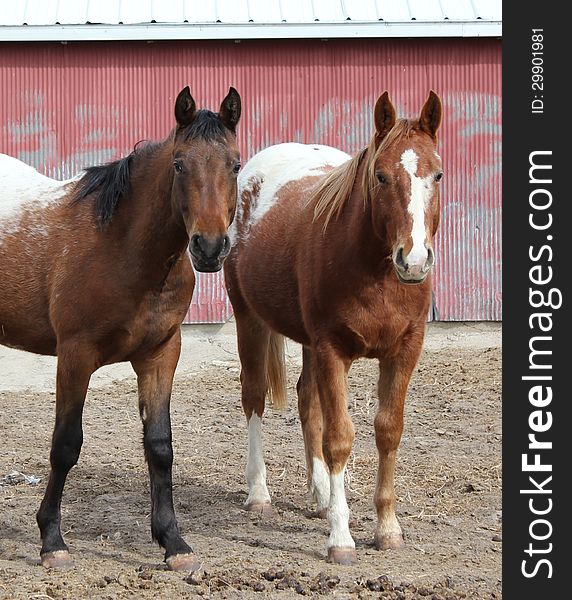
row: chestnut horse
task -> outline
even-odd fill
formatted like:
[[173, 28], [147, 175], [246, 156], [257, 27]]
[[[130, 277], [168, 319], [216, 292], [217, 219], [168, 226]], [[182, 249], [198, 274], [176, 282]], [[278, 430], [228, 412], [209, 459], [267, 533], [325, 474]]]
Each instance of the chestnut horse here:
[[432, 90], [417, 120], [397, 119], [387, 91], [377, 99], [374, 112], [375, 132], [369, 146], [352, 158], [333, 148], [313, 145], [281, 144], [267, 148], [250, 159], [239, 176], [239, 202], [231, 236], [236, 238], [224, 267], [226, 283], [235, 314], [241, 367], [242, 403], [248, 424], [247, 508], [263, 512], [270, 510], [261, 436], [261, 420], [268, 391], [278, 407], [286, 401], [283, 335], [303, 345], [303, 367], [297, 386], [299, 409], [305, 445], [309, 488], [316, 501], [318, 513], [329, 518], [330, 534], [327, 544], [329, 561], [349, 564], [356, 559], [355, 544], [349, 529], [349, 512], [344, 489], [344, 475], [355, 432], [347, 410], [347, 375], [352, 362], [362, 356], [379, 360], [379, 405], [374, 423], [379, 465], [374, 501], [378, 518], [374, 541], [378, 549], [398, 548], [403, 544], [402, 531], [395, 514], [394, 467], [402, 431], [404, 402], [410, 378], [421, 351], [431, 295], [431, 268], [434, 262], [433, 239], [439, 222], [439, 182], [443, 174], [436, 139], [443, 109], [439, 98]]
[[173, 378], [181, 347], [180, 327], [191, 300], [195, 279], [191, 261], [198, 271], [219, 271], [230, 247], [227, 231], [236, 211], [237, 175], [240, 168], [236, 132], [241, 110], [240, 96], [232, 87], [216, 113], [197, 107], [187, 86], [178, 95], [174, 108], [176, 126], [164, 141], [139, 144], [131, 154], [107, 165], [90, 167], [73, 180], [61, 182], [50, 179], [12, 157], [0, 156], [0, 343], [31, 352], [57, 356], [56, 412], [50, 459], [52, 471], [36, 518], [42, 537], [41, 560], [45, 567], [67, 566], [72, 562], [60, 529], [62, 492], [69, 469], [77, 463], [82, 443], [82, 413], [90, 376], [100, 366], [129, 360], [137, 375], [140, 412], [144, 431], [143, 445], [150, 478], [152, 536], [164, 548], [167, 565], [174, 570], [192, 570], [198, 565], [191, 548], [181, 537], [174, 512], [172, 493], [172, 437], [170, 419], [170, 401]]

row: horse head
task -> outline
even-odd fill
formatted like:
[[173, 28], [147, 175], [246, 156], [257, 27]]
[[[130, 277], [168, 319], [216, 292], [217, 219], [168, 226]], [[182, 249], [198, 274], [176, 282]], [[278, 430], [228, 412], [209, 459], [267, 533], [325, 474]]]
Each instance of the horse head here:
[[374, 113], [376, 132], [369, 149], [368, 167], [365, 172], [371, 197], [373, 227], [377, 235], [388, 246], [397, 276], [402, 283], [415, 284], [425, 280], [434, 263], [433, 239], [439, 223], [439, 183], [443, 176], [441, 159], [437, 153], [437, 140], [436, 133], [441, 123], [442, 105], [438, 95], [431, 91], [417, 120], [396, 119], [396, 113], [387, 92], [381, 95], [376, 102]]
[[173, 139], [172, 163], [173, 175], [172, 200], [174, 210], [181, 216], [190, 241], [189, 248], [192, 261], [196, 271], [213, 272], [220, 270], [231, 246], [227, 231], [234, 218], [237, 199], [237, 175], [240, 169], [240, 155], [236, 140], [236, 128], [241, 112], [241, 98], [232, 86], [222, 102], [218, 114], [207, 110], [197, 110], [195, 102], [190, 93], [189, 87], [185, 87], [178, 95], [175, 105], [176, 128]]

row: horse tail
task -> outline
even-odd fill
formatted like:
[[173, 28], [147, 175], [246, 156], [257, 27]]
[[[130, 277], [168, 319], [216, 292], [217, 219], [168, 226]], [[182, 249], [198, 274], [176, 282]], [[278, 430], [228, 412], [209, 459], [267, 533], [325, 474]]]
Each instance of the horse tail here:
[[280, 410], [285, 408], [287, 404], [286, 375], [285, 358], [285, 342], [283, 336], [275, 332], [271, 332], [268, 348], [266, 378], [269, 396], [269, 399], [275, 409]]

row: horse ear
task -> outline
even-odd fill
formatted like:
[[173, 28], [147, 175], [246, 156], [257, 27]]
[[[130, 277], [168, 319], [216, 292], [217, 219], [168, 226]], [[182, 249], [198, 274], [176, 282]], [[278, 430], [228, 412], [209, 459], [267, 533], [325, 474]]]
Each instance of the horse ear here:
[[175, 115], [178, 126], [181, 128], [188, 126], [194, 119], [196, 114], [196, 105], [194, 100], [191, 95], [189, 86], [187, 86], [178, 94], [175, 105]]
[[438, 95], [431, 89], [429, 96], [422, 109], [419, 121], [421, 129], [435, 138], [438, 129], [441, 123], [442, 115], [442, 104]]
[[376, 136], [379, 141], [386, 136], [388, 132], [392, 129], [396, 121], [396, 111], [390, 99], [387, 90], [377, 100], [374, 111], [374, 119], [376, 130]]
[[224, 124], [231, 130], [235, 131], [236, 126], [240, 118], [241, 112], [241, 99], [239, 94], [234, 87], [230, 87], [229, 92], [222, 102], [219, 111], [219, 115]]

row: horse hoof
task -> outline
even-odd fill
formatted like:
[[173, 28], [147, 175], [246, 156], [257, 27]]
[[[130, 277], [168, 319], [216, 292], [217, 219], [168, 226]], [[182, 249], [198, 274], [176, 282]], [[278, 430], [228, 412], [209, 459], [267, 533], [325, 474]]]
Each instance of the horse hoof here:
[[246, 505], [246, 511], [257, 513], [265, 517], [270, 517], [274, 515], [274, 511], [272, 505], [268, 502], [264, 502], [260, 503], [255, 501], [254, 503], [250, 503]]
[[313, 510], [309, 508], [304, 510], [303, 514], [308, 518], [313, 519], [327, 519], [328, 509], [326, 508]]
[[201, 565], [194, 555], [190, 553], [185, 554], [178, 554], [171, 556], [166, 559], [166, 564], [171, 571], [178, 572], [192, 573], [200, 569]]
[[375, 546], [377, 550], [398, 550], [404, 548], [405, 545], [402, 534], [388, 534], [384, 535], [375, 535]]
[[343, 547], [330, 547], [328, 550], [328, 562], [344, 565], [351, 565], [357, 562], [357, 554], [355, 548]]
[[73, 567], [73, 562], [68, 550], [58, 550], [56, 551], [48, 552], [41, 555], [41, 562], [42, 566], [48, 569], [68, 569]]

